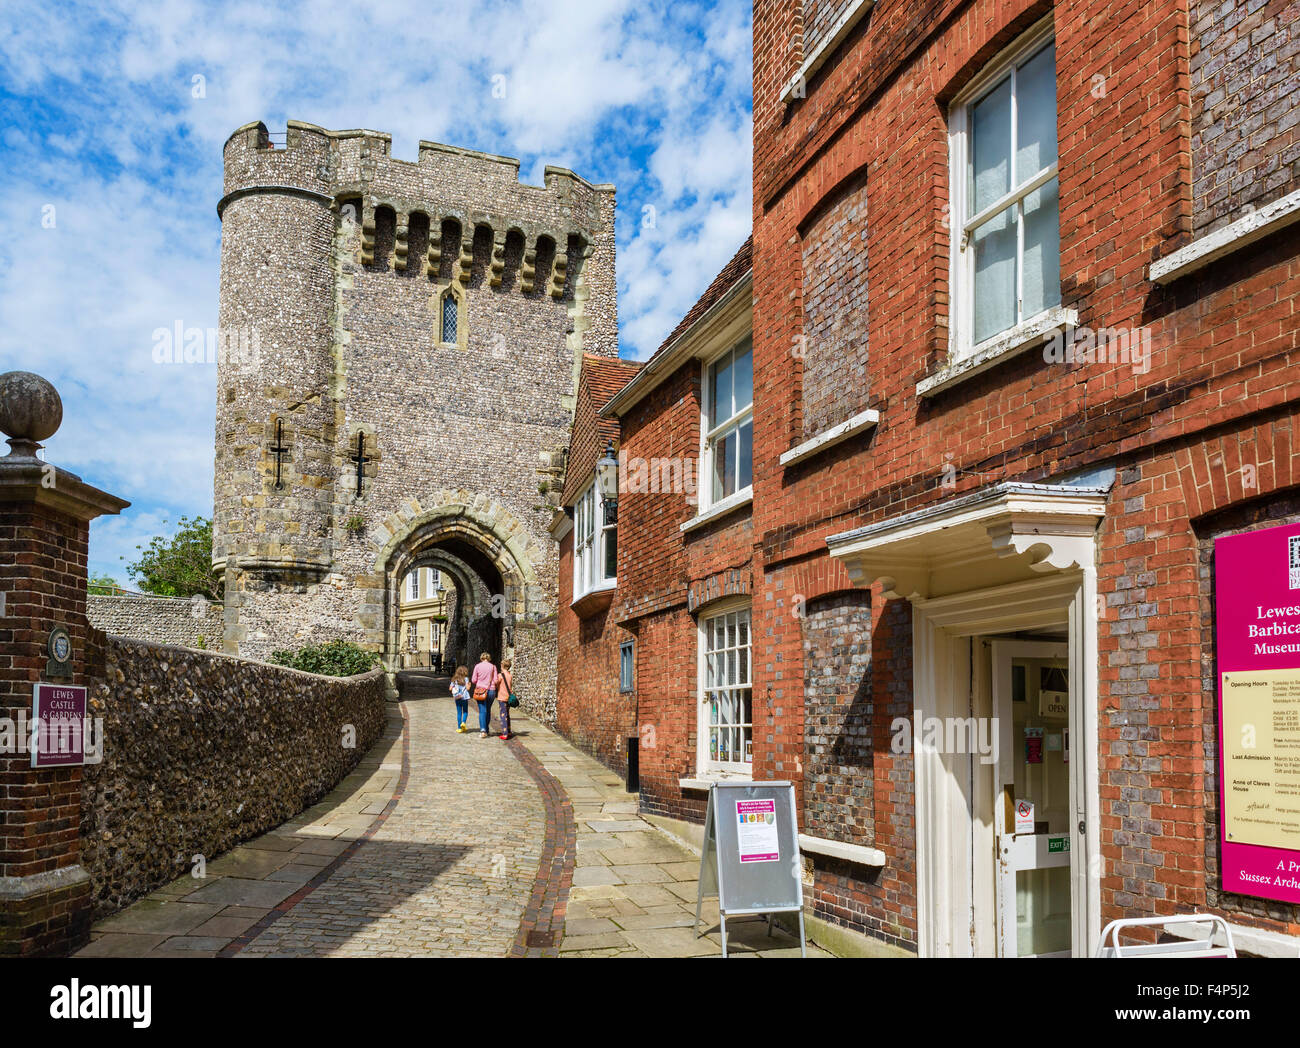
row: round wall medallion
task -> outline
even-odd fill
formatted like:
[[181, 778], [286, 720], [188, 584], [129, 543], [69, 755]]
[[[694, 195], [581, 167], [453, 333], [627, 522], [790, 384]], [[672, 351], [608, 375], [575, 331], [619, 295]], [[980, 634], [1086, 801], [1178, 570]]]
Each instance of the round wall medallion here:
[[57, 663], [64, 663], [69, 660], [71, 653], [71, 640], [68, 631], [63, 627], [57, 627], [50, 632], [48, 644], [48, 650], [50, 658]]

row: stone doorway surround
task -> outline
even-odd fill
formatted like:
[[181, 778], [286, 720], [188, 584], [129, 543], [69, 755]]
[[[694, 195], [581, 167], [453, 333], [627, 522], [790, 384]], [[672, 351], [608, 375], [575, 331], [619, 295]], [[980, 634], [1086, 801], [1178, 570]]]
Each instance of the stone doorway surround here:
[[459, 489], [436, 491], [421, 499], [410, 499], [370, 532], [369, 539], [375, 552], [371, 606], [383, 611], [367, 620], [366, 643], [383, 652], [392, 699], [396, 697], [395, 673], [400, 667], [400, 586], [407, 573], [419, 566], [431, 566], [449, 572], [460, 592], [471, 595], [475, 609], [499, 619], [498, 643], [487, 645], [494, 658], [515, 657], [517, 674], [530, 693], [538, 693], [533, 666], [534, 628], [546, 613], [544, 579], [547, 552], [520, 520], [489, 496]]
[[[883, 598], [910, 600], [913, 613], [913, 705], [916, 717], [965, 717], [991, 714], [972, 691], [972, 637], [1056, 628], [1069, 636], [1071, 730], [1079, 741], [1071, 797], [1076, 875], [1072, 883], [1075, 953], [1092, 954], [1100, 931], [1100, 879], [1089, 874], [1099, 853], [1096, 531], [1104, 515], [1108, 488], [1004, 482], [826, 539], [832, 556], [842, 561], [857, 586], [880, 585]], [[977, 813], [993, 809], [993, 779], [975, 774], [972, 755], [939, 753], [917, 740], [915, 756], [916, 877], [919, 951], [921, 956], [994, 955], [995, 948], [992, 826], [981, 821]], [[980, 853], [990, 856], [990, 863], [972, 861]]]

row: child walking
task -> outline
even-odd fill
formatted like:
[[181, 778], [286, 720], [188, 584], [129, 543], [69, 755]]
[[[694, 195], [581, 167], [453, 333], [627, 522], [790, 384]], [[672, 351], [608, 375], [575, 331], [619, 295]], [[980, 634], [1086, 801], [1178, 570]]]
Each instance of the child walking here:
[[455, 700], [457, 715], [457, 733], [465, 733], [468, 729], [468, 708], [470, 693], [467, 681], [468, 675], [467, 666], [461, 665], [456, 668], [454, 677], [451, 682], [450, 690]]

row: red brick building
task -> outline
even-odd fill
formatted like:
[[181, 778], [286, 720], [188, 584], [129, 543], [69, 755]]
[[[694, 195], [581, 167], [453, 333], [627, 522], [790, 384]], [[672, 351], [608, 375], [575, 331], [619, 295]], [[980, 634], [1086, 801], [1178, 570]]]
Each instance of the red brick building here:
[[[754, 228], [751, 277], [719, 277], [752, 311], [752, 399], [748, 415], [711, 413], [711, 375], [737, 341], [721, 334], [728, 291], [715, 286], [673, 337], [603, 411], [621, 419], [624, 452], [634, 459], [693, 455], [708, 480], [725, 426], [752, 426], [752, 485], [699, 506], [621, 491], [615, 621], [635, 638], [643, 810], [698, 822], [708, 779], [729, 774], [796, 781], [808, 892], [815, 915], [881, 943], [927, 955], [1091, 954], [1111, 919], [1194, 912], [1221, 914], [1250, 953], [1296, 953], [1300, 905], [1242, 886], [1221, 842], [1219, 688], [1215, 598], [1259, 581], [1216, 572], [1215, 540], [1260, 529], [1300, 530], [1300, 309], [1300, 5], [1291, 0], [1228, 4], [1181, 0], [1096, 5], [995, 0], [859, 0], [793, 3], [758, 0], [754, 17]], [[709, 749], [715, 696], [743, 759], [722, 761]], [[1289, 842], [1299, 828], [1284, 798], [1274, 836]], [[1258, 577], [1287, 570], [1285, 542]], [[742, 683], [729, 668], [743, 658], [752, 670]]]
[[585, 354], [580, 372], [561, 508], [551, 528], [560, 546], [558, 631], [557, 727], [566, 737], [623, 775], [627, 770], [627, 740], [637, 735], [636, 706], [630, 690], [619, 686], [621, 647], [629, 638], [614, 622], [609, 611], [616, 593], [617, 528], [606, 525], [596, 473], [597, 462], [609, 446], [617, 447], [620, 441], [618, 421], [600, 417], [599, 410], [632, 379], [640, 366], [632, 362]]

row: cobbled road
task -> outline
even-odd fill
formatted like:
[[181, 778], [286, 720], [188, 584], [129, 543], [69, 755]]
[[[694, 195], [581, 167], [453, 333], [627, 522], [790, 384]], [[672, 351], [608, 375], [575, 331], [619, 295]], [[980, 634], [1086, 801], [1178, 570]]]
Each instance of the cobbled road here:
[[510, 950], [537, 873], [545, 827], [544, 805], [532, 778], [499, 737], [455, 733], [453, 705], [448, 697], [414, 697], [407, 700], [410, 775], [396, 807], [375, 833], [324, 882], [241, 950], [238, 956], [395, 956], [466, 955], [505, 956]]

